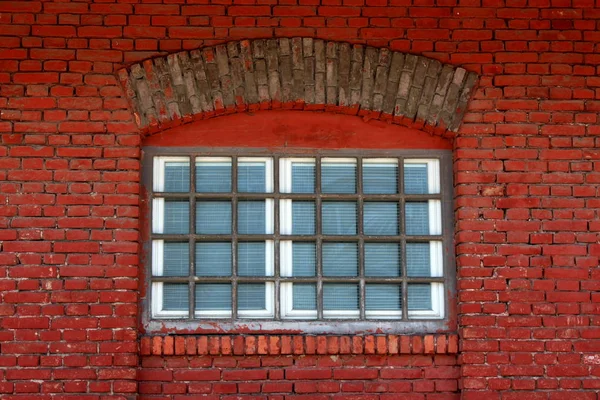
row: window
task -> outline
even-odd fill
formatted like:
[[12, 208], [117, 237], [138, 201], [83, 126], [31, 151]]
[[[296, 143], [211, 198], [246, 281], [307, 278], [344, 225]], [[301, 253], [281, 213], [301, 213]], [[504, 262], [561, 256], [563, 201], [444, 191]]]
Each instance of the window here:
[[153, 149], [146, 152], [150, 172], [151, 228], [149, 252], [151, 262], [149, 316], [153, 320], [186, 321], [191, 324], [209, 321], [224, 323], [262, 321], [273, 328], [288, 323], [366, 323], [370, 321], [398, 326], [442, 320], [447, 314], [447, 293], [454, 288], [449, 277], [452, 263], [451, 250], [450, 154], [444, 151], [331, 152], [320, 154], [268, 154], [255, 151], [200, 151], [196, 149]]

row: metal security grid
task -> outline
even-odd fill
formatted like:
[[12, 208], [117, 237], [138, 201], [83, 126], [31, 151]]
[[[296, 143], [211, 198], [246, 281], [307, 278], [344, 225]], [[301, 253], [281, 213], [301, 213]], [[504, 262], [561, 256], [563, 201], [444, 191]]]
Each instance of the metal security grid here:
[[[447, 293], [454, 290], [453, 274], [449, 273], [453, 264], [452, 245], [451, 190], [450, 153], [443, 151], [337, 151], [333, 152], [292, 150], [284, 154], [255, 149], [210, 149], [206, 151], [192, 148], [145, 148], [144, 152], [145, 180], [150, 206], [153, 199], [160, 198], [167, 200], [189, 200], [189, 234], [164, 234], [150, 233], [149, 240], [184, 241], [189, 242], [189, 277], [152, 276], [152, 271], [148, 275], [149, 286], [154, 282], [173, 283], [187, 283], [189, 290], [189, 311], [187, 317], [176, 317], [190, 322], [208, 319], [195, 314], [195, 284], [200, 283], [228, 283], [232, 284], [231, 317], [215, 320], [223, 323], [239, 320], [237, 302], [237, 286], [241, 283], [259, 283], [272, 282], [274, 286], [274, 317], [262, 318], [270, 321], [293, 322], [281, 317], [280, 291], [282, 283], [315, 283], [317, 287], [317, 320], [329, 320], [337, 318], [323, 318], [323, 283], [355, 283], [359, 285], [359, 318], [344, 318], [343, 322], [381, 320], [377, 318], [367, 318], [365, 310], [365, 286], [370, 283], [393, 283], [401, 285], [401, 317], [387, 322], [419, 322], [411, 319], [408, 310], [408, 283], [444, 283], [444, 306], [442, 312], [444, 316], [448, 315]], [[153, 158], [161, 156], [178, 157], [189, 157], [190, 191], [185, 193], [154, 192], [152, 188]], [[195, 275], [195, 244], [201, 241], [225, 241], [232, 242], [232, 275], [224, 277], [199, 277]], [[231, 157], [231, 193], [196, 193], [195, 157]], [[269, 193], [241, 193], [237, 191], [237, 163], [239, 157], [269, 157], [273, 159], [273, 191]], [[406, 243], [408, 239], [411, 243], [437, 241], [443, 242], [443, 275], [439, 277], [409, 277], [407, 271]], [[274, 241], [274, 276], [238, 276], [237, 242]], [[407, 235], [404, 226], [404, 206], [407, 201], [423, 201], [440, 200], [442, 204], [441, 220], [442, 228], [440, 235]], [[440, 191], [434, 194], [404, 194], [404, 159], [440, 159]], [[295, 277], [281, 276], [280, 245], [282, 241], [305, 242], [316, 242], [316, 277]], [[356, 158], [356, 194], [330, 194], [321, 192], [321, 172], [322, 158]], [[279, 159], [297, 157], [315, 159], [315, 193], [280, 193]], [[397, 158], [397, 194], [363, 194], [362, 166], [364, 158]], [[232, 206], [231, 235], [195, 234], [196, 200], [222, 200], [231, 201]], [[365, 277], [365, 257], [364, 244], [372, 242], [399, 243], [401, 247], [401, 272], [399, 277]], [[274, 215], [274, 234], [238, 234], [237, 213], [238, 201], [273, 199]], [[315, 201], [315, 235], [281, 235], [280, 230], [280, 199]], [[329, 242], [358, 242], [358, 276], [341, 277], [323, 276], [322, 244]], [[323, 201], [354, 201], [357, 205], [357, 235], [326, 235], [322, 233], [322, 205]], [[398, 205], [398, 234], [388, 236], [364, 235], [363, 223], [364, 203], [368, 201], [395, 201]], [[149, 260], [152, 260], [151, 250], [152, 246], [148, 245]], [[309, 323], [315, 319], [295, 322]], [[431, 326], [421, 321], [420, 326]], [[269, 329], [269, 325], [262, 324], [263, 328]]]

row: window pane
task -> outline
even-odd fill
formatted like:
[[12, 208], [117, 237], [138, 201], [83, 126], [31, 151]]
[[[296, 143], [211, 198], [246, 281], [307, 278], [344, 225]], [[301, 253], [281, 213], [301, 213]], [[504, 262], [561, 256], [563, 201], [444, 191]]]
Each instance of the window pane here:
[[431, 291], [431, 284], [409, 284], [407, 297], [408, 303], [408, 311], [425, 310], [432, 310]]
[[399, 191], [397, 189], [398, 175], [398, 167], [396, 163], [365, 163], [363, 165], [363, 192], [366, 194], [395, 194]]
[[324, 235], [355, 235], [357, 232], [357, 228], [356, 224], [357, 214], [356, 203], [352, 202], [324, 202], [322, 205], [322, 230]]
[[206, 161], [196, 162], [196, 192], [207, 192], [211, 193], [215, 192], [219, 193], [226, 192], [231, 192], [231, 161], [220, 161], [216, 162]]
[[396, 243], [365, 243], [364, 251], [365, 261], [365, 276], [375, 276], [396, 277], [401, 276], [400, 257], [400, 246]]
[[189, 243], [185, 242], [182, 243], [178, 242], [165, 242], [163, 246], [163, 252], [164, 256], [163, 261], [163, 276], [189, 276]]
[[266, 163], [263, 161], [254, 161], [250, 162], [238, 162], [238, 177], [237, 188], [238, 192], [250, 192], [265, 193], [267, 188], [266, 173]]
[[292, 276], [297, 277], [306, 277], [315, 276], [316, 272], [316, 247], [315, 243], [293, 242], [292, 247]]
[[401, 304], [402, 300], [401, 295], [401, 286], [392, 284], [366, 284], [365, 289], [365, 309], [368, 311], [388, 310], [401, 311]]
[[429, 193], [428, 186], [428, 167], [426, 163], [421, 164], [409, 163], [404, 163], [404, 190], [406, 194], [425, 194]]
[[265, 242], [240, 242], [238, 245], [238, 276], [266, 276], [266, 262], [265, 249], [266, 245]]
[[232, 309], [232, 293], [231, 284], [226, 283], [224, 284], [197, 284], [195, 293], [196, 299], [196, 311], [209, 311], [224, 310], [228, 311]]
[[164, 192], [189, 192], [190, 176], [190, 167], [189, 162], [165, 162], [164, 173]]
[[238, 310], [262, 310], [266, 308], [265, 291], [265, 283], [252, 283], [250, 284], [238, 284], [238, 296], [237, 300]]
[[364, 224], [363, 229], [365, 235], [398, 235], [398, 204], [394, 202], [366, 202], [364, 205]]
[[324, 161], [321, 166], [322, 171], [321, 176], [321, 193], [356, 193], [356, 163], [336, 163]]
[[322, 247], [323, 257], [322, 263], [324, 276], [358, 276], [358, 245], [355, 243], [323, 243]]
[[315, 206], [314, 202], [302, 201], [292, 201], [292, 234], [297, 235], [315, 235]]
[[200, 243], [196, 243], [196, 276], [231, 276], [232, 264], [231, 243], [227, 242], [204, 242]]
[[168, 200], [164, 202], [164, 224], [163, 233], [168, 234], [189, 234], [189, 202], [185, 201], [170, 201]]
[[292, 162], [292, 193], [315, 193], [315, 163]]
[[323, 306], [324, 310], [359, 310], [359, 287], [355, 284], [323, 284]]
[[189, 304], [189, 299], [188, 284], [183, 284], [163, 283], [163, 311], [187, 311]]
[[228, 201], [202, 201], [196, 203], [196, 234], [231, 234], [231, 203]]
[[265, 201], [240, 201], [238, 204], [238, 234], [266, 234], [266, 205]]
[[431, 276], [430, 247], [430, 243], [406, 243], [407, 276], [416, 276], [427, 277]]
[[430, 235], [429, 226], [429, 206], [428, 202], [407, 202], [405, 205], [405, 212], [406, 234], [409, 235]]
[[293, 310], [316, 310], [317, 306], [316, 293], [316, 284], [293, 284]]

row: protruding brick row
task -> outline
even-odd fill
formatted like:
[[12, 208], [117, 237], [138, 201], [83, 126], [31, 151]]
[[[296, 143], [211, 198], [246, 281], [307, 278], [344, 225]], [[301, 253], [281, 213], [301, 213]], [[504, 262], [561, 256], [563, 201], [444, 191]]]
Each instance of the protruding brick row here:
[[308, 38], [297, 37], [263, 40], [243, 40], [192, 51], [176, 53], [135, 64], [117, 73], [139, 128], [149, 133], [190, 121], [243, 110], [281, 108], [323, 110], [362, 115], [366, 112], [370, 118], [380, 118], [404, 125], [424, 124], [431, 129], [457, 131], [478, 76], [462, 68], [446, 65], [442, 67], [441, 62], [421, 56], [393, 52], [388, 49]]
[[451, 334], [439, 334], [437, 335], [378, 335], [356, 336], [322, 336], [299, 335], [294, 336], [266, 335], [248, 335], [218, 336], [212, 335], [186, 336], [182, 335], [143, 337], [141, 341], [140, 352], [142, 356], [158, 355], [269, 355], [312, 354], [324, 355], [355, 354], [383, 355], [388, 354], [458, 354], [458, 336]]

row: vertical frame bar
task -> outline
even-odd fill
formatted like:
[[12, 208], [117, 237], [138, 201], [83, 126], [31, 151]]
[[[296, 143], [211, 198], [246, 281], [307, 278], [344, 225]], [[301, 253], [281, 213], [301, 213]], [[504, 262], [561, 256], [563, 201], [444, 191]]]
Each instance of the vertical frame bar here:
[[273, 232], [274, 236], [273, 240], [274, 254], [274, 293], [272, 294], [274, 297], [274, 320], [281, 320], [280, 277], [280, 202], [279, 198], [280, 186], [280, 172], [279, 168], [280, 166], [279, 156], [274, 156], [272, 161], [273, 167], [273, 205], [274, 209], [273, 214], [273, 220], [274, 227]]
[[232, 181], [231, 185], [232, 195], [231, 203], [232, 211], [232, 225], [231, 229], [232, 235], [231, 239], [232, 255], [232, 283], [231, 281], [232, 289], [232, 320], [236, 320], [238, 315], [237, 301], [238, 293], [237, 283], [238, 261], [237, 223], [237, 194], [238, 162], [237, 158], [234, 154], [231, 158], [231, 177]]
[[366, 309], [365, 276], [364, 253], [364, 222], [363, 179], [363, 161], [362, 157], [357, 157], [356, 179], [357, 197], [357, 219], [358, 217], [357, 225], [359, 238], [358, 241], [358, 265], [359, 287], [359, 317], [361, 320], [365, 320]]
[[406, 242], [405, 209], [405, 199], [404, 176], [404, 157], [398, 157], [398, 192], [400, 193], [398, 220], [399, 233], [402, 238], [400, 242], [401, 254], [401, 278], [402, 276], [401, 291], [402, 321], [408, 321], [408, 304], [407, 263]]
[[196, 200], [195, 196], [196, 190], [195, 184], [196, 154], [190, 154], [190, 185], [189, 183], [190, 190], [189, 196], [190, 218], [189, 231], [190, 235], [189, 240], [189, 258], [190, 262], [189, 267], [189, 318], [194, 320], [195, 316], [195, 278], [194, 280], [195, 272], [195, 242], [194, 235], [196, 231]]
[[323, 284], [322, 279], [323, 275], [322, 258], [322, 212], [321, 189], [321, 156], [315, 156], [315, 193], [316, 197], [315, 201], [316, 225], [316, 255], [317, 269], [316, 273], [317, 283], [317, 320], [323, 320]]

